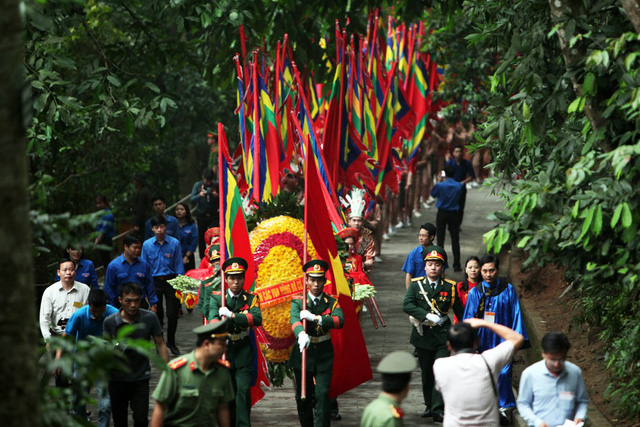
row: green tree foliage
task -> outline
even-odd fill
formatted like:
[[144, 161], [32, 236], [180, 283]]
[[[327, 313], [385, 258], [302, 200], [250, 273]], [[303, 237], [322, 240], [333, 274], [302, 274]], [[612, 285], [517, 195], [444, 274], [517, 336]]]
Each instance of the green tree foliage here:
[[[640, 220], [640, 144], [638, 138], [640, 103], [639, 55], [640, 47], [638, 35], [623, 8], [614, 0], [589, 1], [567, 0], [520, 0], [483, 2], [467, 1], [455, 17], [460, 22], [472, 23], [473, 29], [464, 36], [470, 47], [480, 52], [496, 52], [495, 72], [487, 79], [488, 117], [473, 149], [488, 148], [492, 156], [491, 168], [496, 177], [489, 183], [505, 202], [507, 210], [494, 214], [501, 224], [485, 235], [489, 249], [497, 252], [508, 244], [524, 249], [529, 256], [524, 266], [554, 262], [566, 266], [566, 279], [576, 287], [583, 320], [602, 331], [600, 336], [609, 346], [605, 354], [612, 380], [608, 393], [623, 414], [636, 418], [640, 413], [640, 388], [638, 370], [640, 363], [640, 288], [638, 278], [640, 271], [640, 243], [636, 237]], [[491, 55], [475, 57], [487, 67], [493, 66]]]

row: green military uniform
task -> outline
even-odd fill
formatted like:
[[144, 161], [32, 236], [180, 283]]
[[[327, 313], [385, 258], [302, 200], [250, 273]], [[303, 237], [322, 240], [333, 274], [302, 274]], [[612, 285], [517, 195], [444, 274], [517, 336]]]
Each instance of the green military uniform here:
[[[422, 336], [414, 325], [412, 329], [410, 343], [417, 348], [419, 364], [422, 372], [422, 382], [425, 405], [431, 409], [434, 415], [442, 416], [444, 409], [444, 404], [441, 394], [435, 390], [434, 383], [433, 365], [436, 359], [450, 356], [446, 345], [447, 337], [447, 332], [452, 323], [448, 315], [452, 308], [454, 313], [460, 320], [465, 312], [456, 288], [456, 282], [446, 279], [438, 279], [433, 287], [425, 276], [412, 279], [403, 301], [403, 311], [421, 322], [425, 321], [426, 316], [429, 312], [442, 317], [442, 322], [436, 325], [426, 321], [422, 326]], [[436, 247], [441, 253], [440, 261], [444, 263], [446, 255], [440, 247]], [[432, 308], [421, 293], [423, 289], [434, 308]], [[425, 250], [425, 260], [435, 259], [429, 257], [431, 252], [427, 252], [431, 247]]]
[[[360, 427], [399, 427], [403, 426], [403, 412], [400, 406], [401, 401], [406, 395], [403, 390], [399, 390], [395, 389], [396, 386], [400, 387], [404, 381], [407, 388], [410, 382], [411, 374], [416, 368], [417, 364], [414, 357], [410, 353], [403, 351], [395, 351], [384, 357], [377, 366], [377, 371], [382, 374], [383, 388], [383, 392], [372, 402], [365, 409], [361, 421]], [[386, 380], [391, 380], [394, 389], [393, 391], [389, 385], [385, 386]]]
[[214, 275], [211, 277], [201, 281], [198, 296], [198, 308], [201, 314], [204, 316], [205, 320], [209, 320], [209, 310], [210, 298], [213, 291], [219, 291], [220, 289], [221, 280], [219, 266], [216, 268], [216, 263], [220, 261], [219, 245], [210, 245], [207, 255], [214, 268]]
[[[332, 378], [333, 358], [333, 347], [330, 337], [330, 329], [343, 327], [344, 321], [342, 310], [336, 298], [323, 293], [318, 298], [318, 303], [314, 305], [310, 294], [307, 295], [307, 310], [316, 315], [321, 316], [323, 324], [307, 321], [306, 331], [300, 317], [300, 312], [303, 308], [302, 297], [294, 297], [291, 301], [291, 324], [296, 339], [304, 329], [312, 342], [307, 349], [306, 368], [307, 373], [306, 388], [306, 397], [304, 401], [300, 399], [301, 373], [301, 353], [298, 346], [294, 344], [289, 358], [288, 365], [293, 368], [296, 379], [296, 398], [299, 417], [303, 427], [314, 426], [313, 404], [314, 396], [316, 403], [315, 426], [330, 426], [330, 407], [329, 390]], [[314, 389], [313, 378], [315, 378], [315, 393]]]
[[[256, 355], [250, 338], [251, 328], [262, 324], [262, 316], [258, 296], [243, 290], [236, 297], [228, 289], [226, 292], [225, 305], [234, 315], [228, 319], [228, 328], [230, 335], [230, 340], [226, 356], [230, 364], [231, 373], [235, 381], [236, 397], [231, 413], [232, 421], [235, 417], [235, 426], [250, 426], [251, 395], [250, 390], [253, 365]], [[221, 291], [213, 291], [209, 300], [209, 321], [220, 321], [219, 310], [221, 306]], [[235, 258], [230, 258], [223, 266], [225, 274], [230, 274], [226, 264]]]
[[154, 399], [167, 407], [164, 419], [164, 426], [196, 427], [205, 426], [218, 426], [218, 406], [234, 400], [233, 387], [230, 373], [226, 363], [221, 361], [214, 363], [206, 372], [202, 371], [195, 359], [195, 350], [185, 356], [175, 359], [169, 363], [169, 368], [163, 372], [159, 382], [153, 394]]

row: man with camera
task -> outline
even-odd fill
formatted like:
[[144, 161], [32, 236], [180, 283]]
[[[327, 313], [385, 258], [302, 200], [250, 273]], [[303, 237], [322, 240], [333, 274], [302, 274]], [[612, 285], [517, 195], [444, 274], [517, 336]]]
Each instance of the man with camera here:
[[202, 180], [195, 183], [192, 190], [190, 200], [191, 204], [195, 206], [195, 211], [198, 233], [198, 247], [200, 258], [204, 258], [204, 252], [206, 245], [204, 239], [204, 234], [209, 228], [217, 225], [219, 221], [219, 205], [218, 182], [214, 181], [214, 174], [212, 168], [205, 168], [202, 175]]

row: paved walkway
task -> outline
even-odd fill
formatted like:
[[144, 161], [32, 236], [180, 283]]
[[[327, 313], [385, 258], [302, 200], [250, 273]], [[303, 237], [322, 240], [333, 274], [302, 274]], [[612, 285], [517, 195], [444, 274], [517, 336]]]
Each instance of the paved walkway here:
[[[408, 253], [417, 246], [417, 236], [419, 225], [425, 222], [435, 223], [436, 208], [421, 210], [422, 217], [414, 218], [412, 227], [399, 229], [396, 235], [383, 244], [382, 262], [375, 265], [371, 278], [378, 291], [377, 300], [381, 311], [387, 323], [387, 328], [374, 329], [368, 313], [363, 313], [362, 322], [371, 364], [374, 368], [374, 376], [372, 380], [341, 396], [339, 402], [342, 420], [332, 423], [337, 426], [358, 426], [365, 406], [379, 394], [381, 384], [380, 377], [375, 371], [375, 367], [383, 356], [395, 350], [414, 351], [409, 344], [410, 327], [407, 316], [402, 312], [402, 301], [405, 293], [404, 282], [404, 273], [400, 270]], [[496, 196], [490, 195], [488, 189], [475, 189], [468, 192], [465, 213], [461, 236], [461, 247], [462, 263], [471, 255], [481, 255], [482, 235], [492, 227], [491, 222], [486, 219], [487, 214], [501, 208], [500, 202]], [[254, 426], [292, 426], [299, 425], [297, 415], [292, 380], [286, 380], [284, 386], [270, 391], [253, 409], [251, 419]], [[403, 404], [405, 415], [405, 425], [440, 425], [431, 423], [431, 419], [421, 419], [420, 415], [424, 409], [420, 383], [420, 374], [418, 370], [412, 377], [411, 389], [408, 397]], [[178, 323], [177, 344], [183, 353], [191, 352], [195, 343], [195, 336], [189, 331], [201, 323], [201, 317], [196, 308], [192, 314], [185, 313]], [[158, 371], [154, 369], [152, 374], [151, 389], [153, 391], [158, 380]], [[450, 271], [447, 276], [455, 280], [461, 280], [462, 274]], [[445, 247], [451, 260], [450, 236], [447, 235]], [[149, 415], [154, 407], [151, 400]]]

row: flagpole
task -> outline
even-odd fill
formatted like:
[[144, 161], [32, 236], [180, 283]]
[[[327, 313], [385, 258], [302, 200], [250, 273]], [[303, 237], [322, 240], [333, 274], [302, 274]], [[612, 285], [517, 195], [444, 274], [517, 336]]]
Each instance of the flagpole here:
[[225, 215], [224, 202], [226, 195], [224, 192], [224, 177], [222, 167], [223, 169], [223, 146], [226, 150], [226, 145], [223, 140], [224, 136], [224, 126], [219, 122], [217, 127], [218, 135], [218, 155], [219, 195], [219, 230], [220, 252], [220, 256], [221, 292], [221, 307], [226, 307], [225, 288], [225, 280], [224, 273], [222, 266], [225, 260], [226, 247], [225, 224]]
[[[308, 228], [307, 230], [308, 218], [308, 183], [308, 164], [310, 160], [309, 151], [309, 140], [308, 136], [305, 142], [306, 161], [304, 173], [305, 174], [304, 195], [304, 230], [303, 253], [303, 265], [307, 263]], [[307, 377], [306, 373], [307, 359], [307, 350], [306, 348], [302, 350], [301, 370], [301, 399], [306, 400], [306, 387]], [[303, 310], [307, 310], [307, 293], [306, 272], [304, 272], [303, 283], [303, 294], [302, 298]], [[306, 333], [307, 319], [302, 319], [304, 333]]]

